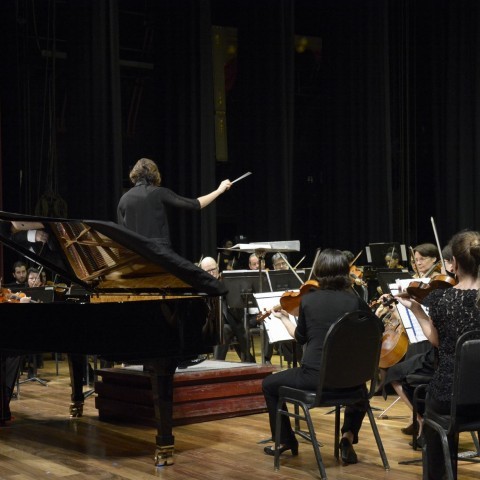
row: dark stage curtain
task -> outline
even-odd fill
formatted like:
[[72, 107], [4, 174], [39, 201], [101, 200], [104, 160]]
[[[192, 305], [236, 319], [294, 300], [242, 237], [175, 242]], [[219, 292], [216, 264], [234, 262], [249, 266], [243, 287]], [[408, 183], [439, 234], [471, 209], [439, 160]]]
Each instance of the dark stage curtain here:
[[428, 224], [429, 215], [434, 214], [442, 243], [446, 243], [451, 235], [464, 228], [480, 229], [480, 198], [478, 194], [480, 183], [480, 3], [472, 0], [453, 2], [447, 0], [425, 2], [410, 2], [412, 18], [415, 22], [411, 33], [416, 47], [415, 95], [417, 108], [414, 113], [416, 124], [415, 195], [411, 209], [416, 211], [420, 241], [434, 239]]
[[349, 2], [332, 0], [319, 2], [297, 2], [297, 15], [313, 15], [309, 22], [312, 34], [321, 38], [322, 46], [318, 77], [312, 93], [297, 92], [296, 121], [301, 122], [301, 129], [296, 129], [295, 190], [293, 196], [295, 227], [307, 241], [308, 251], [312, 260], [315, 247], [334, 247], [358, 252], [370, 242], [392, 241], [397, 233], [396, 196], [392, 176], [395, 157], [392, 146], [389, 61], [388, 12], [386, 3], [375, 1]]
[[[208, 0], [187, 0], [180, 2], [176, 0], [168, 0], [152, 4], [155, 21], [154, 48], [154, 83], [157, 118], [158, 150], [153, 154], [162, 175], [162, 185], [183, 196], [195, 198], [215, 190], [221, 180], [215, 177], [215, 156], [213, 102], [213, 79], [210, 4]], [[169, 219], [173, 249], [195, 262], [201, 255], [216, 257], [216, 215], [217, 203], [226, 201], [225, 195], [199, 212], [170, 211]]]
[[68, 217], [73, 218], [86, 218], [116, 221], [116, 206], [121, 194], [122, 164], [120, 80], [118, 45], [118, 8], [116, 0], [95, 1], [83, 0], [68, 3], [69, 38], [67, 44], [68, 93], [66, 121], [67, 134], [64, 156], [59, 163], [59, 177], [64, 188], [62, 195], [68, 203]]
[[251, 0], [240, 2], [238, 30], [238, 73], [234, 89], [229, 94], [228, 109], [229, 152], [231, 163], [242, 166], [242, 171], [252, 171], [254, 175], [245, 181], [245, 185], [236, 184], [236, 195], [242, 196], [238, 210], [237, 221], [250, 241], [268, 241], [297, 239], [296, 232], [292, 232], [293, 133], [294, 125], [294, 17], [293, 0], [272, 0], [260, 1]]

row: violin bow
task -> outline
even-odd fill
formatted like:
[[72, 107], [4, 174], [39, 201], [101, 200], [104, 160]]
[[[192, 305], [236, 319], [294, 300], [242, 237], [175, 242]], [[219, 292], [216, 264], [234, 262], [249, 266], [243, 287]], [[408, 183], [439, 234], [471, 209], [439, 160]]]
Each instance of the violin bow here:
[[442, 271], [446, 271], [445, 263], [444, 260], [441, 249], [438, 235], [435, 223], [433, 216], [432, 215], [431, 220], [432, 226], [437, 246], [438, 252], [439, 250], [439, 255], [442, 267]]
[[355, 264], [355, 263], [358, 259], [359, 258], [363, 251], [363, 248], [354, 258], [350, 263], [349, 266], [350, 267]]
[[295, 271], [297, 269], [299, 265], [303, 262], [306, 257], [306, 255], [304, 255], [297, 264], [293, 267]]
[[418, 278], [420, 278], [420, 274], [415, 258], [415, 253], [412, 246], [410, 246], [411, 257], [413, 261], [413, 266], [416, 274]]
[[318, 258], [321, 251], [321, 248], [317, 248], [314, 260], [312, 264], [312, 265], [307, 281], [310, 281], [313, 273], [314, 268]]
[[286, 257], [282, 252], [278, 252], [289, 268], [299, 281], [302, 286], [304, 282], [303, 281], [291, 265], [288, 261]]

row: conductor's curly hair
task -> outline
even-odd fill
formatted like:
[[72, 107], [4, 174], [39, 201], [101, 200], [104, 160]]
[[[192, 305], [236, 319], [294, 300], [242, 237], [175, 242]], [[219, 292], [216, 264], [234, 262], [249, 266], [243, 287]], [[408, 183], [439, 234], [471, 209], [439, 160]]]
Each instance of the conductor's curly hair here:
[[146, 158], [140, 158], [136, 163], [132, 169], [129, 176], [131, 181], [134, 185], [141, 181], [149, 185], [159, 186], [161, 181], [160, 173], [157, 166], [153, 160]]

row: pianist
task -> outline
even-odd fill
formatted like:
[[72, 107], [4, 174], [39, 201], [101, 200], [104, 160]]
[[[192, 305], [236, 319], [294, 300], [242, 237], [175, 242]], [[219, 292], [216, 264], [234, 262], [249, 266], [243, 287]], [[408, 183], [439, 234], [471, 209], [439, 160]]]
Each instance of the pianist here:
[[171, 190], [160, 186], [161, 176], [157, 166], [154, 161], [142, 157], [135, 165], [129, 175], [134, 186], [120, 198], [117, 210], [118, 223], [123, 226], [145, 237], [153, 239], [162, 245], [171, 246], [168, 222], [165, 209], [166, 205], [178, 208], [193, 210], [199, 210], [207, 206], [223, 193], [230, 188], [231, 184], [230, 180], [223, 180], [217, 189], [206, 195], [196, 198], [188, 198], [178, 195]]

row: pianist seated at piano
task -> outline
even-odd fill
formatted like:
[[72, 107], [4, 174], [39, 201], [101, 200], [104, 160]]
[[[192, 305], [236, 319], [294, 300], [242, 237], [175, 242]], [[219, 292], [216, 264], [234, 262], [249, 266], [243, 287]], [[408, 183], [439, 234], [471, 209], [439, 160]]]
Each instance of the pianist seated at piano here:
[[[214, 348], [214, 356], [215, 360], [225, 360], [230, 345], [236, 337], [237, 342], [234, 347], [242, 362], [247, 362], [254, 363], [255, 359], [248, 349], [247, 335], [243, 321], [243, 318], [238, 318], [235, 314], [228, 306], [225, 299], [222, 304], [223, 330], [224, 343], [219, 345]], [[200, 267], [215, 278], [219, 278], [219, 269], [217, 263], [213, 257], [206, 257], [200, 262]]]

